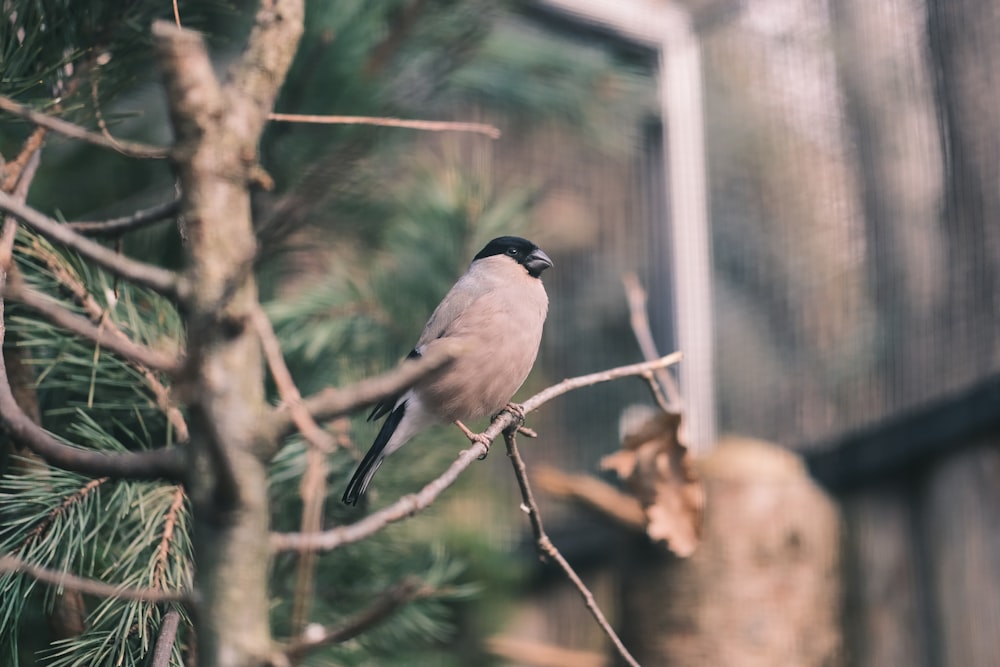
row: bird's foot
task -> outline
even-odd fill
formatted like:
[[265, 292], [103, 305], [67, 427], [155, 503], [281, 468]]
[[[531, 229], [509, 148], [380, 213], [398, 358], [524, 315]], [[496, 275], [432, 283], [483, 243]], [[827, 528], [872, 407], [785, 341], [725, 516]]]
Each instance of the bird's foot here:
[[515, 428], [516, 432], [521, 434], [529, 438], [537, 438], [537, 433], [532, 429], [528, 428], [523, 425], [526, 418], [526, 414], [523, 405], [510, 402], [509, 401], [501, 412], [507, 411], [516, 419], [510, 428]]
[[455, 423], [469, 440], [473, 443], [478, 443], [483, 445], [485, 449], [484, 453], [478, 457], [478, 460], [484, 460], [487, 456], [492, 442], [489, 438], [482, 434], [474, 433], [459, 420], [456, 420]]
[[522, 405], [511, 402], [508, 402], [501, 412], [506, 411], [515, 417], [516, 422], [518, 426], [523, 425], [526, 418], [526, 414]]

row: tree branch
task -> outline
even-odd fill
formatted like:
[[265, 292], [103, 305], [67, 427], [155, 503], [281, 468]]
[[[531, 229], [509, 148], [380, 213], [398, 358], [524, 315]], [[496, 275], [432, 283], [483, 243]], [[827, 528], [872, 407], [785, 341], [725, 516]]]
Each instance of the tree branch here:
[[64, 572], [55, 571], [28, 563], [17, 557], [9, 555], [0, 555], [0, 572], [23, 573], [41, 582], [91, 595], [131, 600], [142, 600], [152, 602], [175, 602], [188, 603], [192, 602], [193, 595], [191, 591], [170, 591], [159, 589], [121, 586], [109, 584], [98, 580], [81, 577]]
[[109, 148], [126, 156], [145, 159], [162, 159], [169, 156], [169, 149], [126, 140], [110, 140], [100, 133], [87, 130], [77, 125], [59, 118], [42, 113], [20, 104], [5, 96], [0, 96], [0, 110], [4, 111], [28, 120], [38, 126], [46, 128], [67, 137], [84, 141], [105, 148]]
[[319, 426], [303, 403], [302, 397], [284, 360], [279, 342], [268, 318], [258, 303], [250, 314], [273, 379], [283, 402], [295, 427], [305, 438], [311, 446], [325, 452], [332, 451], [335, 445], [333, 438]]
[[[33, 248], [33, 252], [44, 264], [61, 287], [67, 289], [92, 323], [100, 323], [102, 327], [123, 338], [128, 337], [115, 321], [106, 317], [105, 309], [94, 297], [77, 273], [70, 269], [59, 254], [47, 247], [39, 244]], [[179, 442], [184, 443], [189, 440], [189, 431], [184, 416], [170, 395], [170, 390], [153, 370], [140, 364], [134, 364], [135, 368], [142, 376], [156, 400], [157, 405], [167, 418]]]
[[[60, 468], [93, 477], [103, 477], [141, 479], [168, 479], [181, 482], [186, 468], [184, 452], [178, 449], [168, 449], [112, 454], [76, 448], [62, 443], [38, 425], [22, 410], [13, 393], [4, 355], [0, 354], [0, 425], [18, 445], [26, 447], [50, 464]], [[3, 297], [13, 265], [12, 249], [17, 225], [14, 219], [6, 219], [0, 241], [0, 348], [6, 336], [4, 301]], [[0, 191], [0, 197], [17, 204], [25, 193], [18, 191], [13, 197]], [[19, 185], [26, 182], [24, 178], [38, 161], [28, 163]]]
[[[506, 410], [495, 417], [490, 425], [470, 448], [461, 452], [458, 457], [443, 474], [431, 482], [417, 493], [404, 496], [392, 504], [352, 524], [340, 526], [318, 533], [271, 533], [271, 545], [274, 550], [333, 550], [343, 545], [359, 541], [393, 523], [409, 517], [428, 507], [442, 492], [457, 480], [458, 476], [476, 460], [489, 452], [484, 442], [493, 442], [503, 431], [516, 423], [518, 417]], [[525, 415], [556, 397], [575, 389], [628, 376], [640, 375], [645, 372], [677, 363], [681, 357], [679, 351], [654, 361], [630, 365], [565, 380], [534, 395], [521, 405]]]
[[[630, 324], [644, 358], [648, 360], [658, 358], [659, 354], [652, 333], [646, 308], [647, 294], [635, 273], [628, 271], [622, 278], [630, 313]], [[683, 400], [673, 378], [665, 368], [652, 373], [648, 380], [655, 397], [665, 412], [677, 413], [683, 409]], [[668, 401], [665, 406], [662, 393], [665, 392]], [[658, 382], [660, 390], [655, 386], [654, 382]]]
[[[460, 345], [449, 344], [437, 346], [428, 354], [417, 359], [403, 361], [396, 369], [382, 375], [364, 380], [344, 388], [329, 388], [302, 400], [302, 405], [315, 421], [323, 421], [346, 415], [362, 407], [402, 392], [419, 380], [448, 364], [461, 352]], [[278, 439], [289, 435], [295, 430], [295, 423], [290, 407], [286, 404], [275, 409], [269, 418], [268, 428]]]
[[22, 279], [13, 279], [8, 281], [6, 296], [30, 308], [50, 322], [87, 339], [121, 356], [127, 360], [146, 367], [168, 373], [176, 372], [180, 365], [176, 355], [152, 349], [121, 335], [117, 335], [115, 330], [93, 324], [89, 319], [72, 313], [55, 300], [25, 285]]
[[586, 606], [625, 662], [632, 667], [639, 667], [639, 664], [626, 648], [601, 611], [593, 595], [567, 561], [551, 541], [544, 529], [541, 517], [529, 483], [525, 464], [519, 453], [516, 442], [516, 431], [508, 428], [504, 433], [508, 456], [511, 461], [522, 498], [522, 507], [528, 516], [540, 556], [552, 558], [560, 567], [582, 596]]
[[447, 121], [436, 121], [405, 119], [386, 117], [292, 114], [284, 113], [271, 113], [268, 118], [273, 121], [284, 122], [322, 124], [357, 124], [405, 128], [427, 131], [450, 131], [476, 133], [485, 135], [493, 139], [500, 139], [501, 133], [498, 128], [489, 124], [473, 122]]
[[15, 216], [37, 232], [48, 238], [63, 244], [111, 273], [154, 290], [159, 293], [172, 298], [177, 298], [185, 289], [185, 285], [174, 272], [128, 258], [98, 243], [83, 237], [57, 221], [46, 216], [6, 193], [0, 192], [0, 209]]
[[[171, 448], [121, 453], [107, 453], [79, 448], [64, 444], [32, 421], [16, 402], [8, 380], [6, 365], [0, 354], [0, 420], [3, 428], [19, 445], [27, 448], [55, 467], [92, 477], [110, 477], [116, 479], [145, 480], [156, 480], [165, 479], [174, 482], [182, 482], [186, 476], [187, 463], [184, 451], [179, 448]], [[0, 341], [5, 331], [5, 326], [0, 322]], [[2, 301], [0, 303], [0, 317], [3, 317]]]
[[68, 222], [65, 226], [82, 235], [91, 236], [116, 236], [140, 229], [159, 222], [178, 214], [180, 210], [180, 198], [137, 211], [128, 215], [101, 221], [78, 221]]
[[163, 617], [160, 627], [159, 632], [153, 651], [150, 667], [169, 667], [171, 658], [180, 620], [180, 613], [175, 609], [170, 609]]
[[376, 600], [367, 608], [336, 625], [325, 627], [313, 637], [311, 633], [293, 642], [285, 649], [284, 654], [292, 665], [310, 652], [323, 647], [346, 641], [361, 634], [380, 623], [405, 604], [426, 594], [425, 588], [419, 580], [412, 578], [407, 578], [382, 592]]

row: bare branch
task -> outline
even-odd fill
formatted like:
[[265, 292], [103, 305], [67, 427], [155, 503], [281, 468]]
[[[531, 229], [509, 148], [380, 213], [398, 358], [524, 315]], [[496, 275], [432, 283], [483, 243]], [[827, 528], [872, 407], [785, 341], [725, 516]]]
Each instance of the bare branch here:
[[527, 665], [534, 667], [611, 667], [612, 663], [604, 653], [593, 650], [583, 650], [563, 648], [532, 639], [507, 635], [492, 636], [486, 640], [487, 650], [506, 664]]
[[268, 318], [258, 303], [251, 311], [251, 318], [257, 333], [275, 384], [295, 426], [311, 445], [321, 451], [332, 451], [335, 445], [333, 438], [320, 427], [303, 404], [301, 395], [284, 361], [279, 342]]
[[493, 139], [500, 139], [501, 131], [495, 126], [483, 123], [469, 122], [416, 120], [382, 117], [327, 115], [315, 115], [276, 113], [271, 113], [268, 118], [273, 121], [301, 123], [330, 124], [359, 124], [379, 126], [407, 128], [428, 131], [451, 131], [477, 133], [485, 135]]
[[[622, 280], [625, 290], [630, 313], [630, 324], [644, 358], [648, 360], [654, 359], [660, 356], [657, 350], [655, 341], [652, 334], [646, 307], [647, 295], [635, 273], [630, 272], [622, 275]], [[654, 394], [663, 409], [668, 412], [679, 412], [683, 407], [683, 400], [672, 376], [665, 369], [661, 369], [648, 379]], [[662, 394], [654, 384], [654, 377], [665, 392], [669, 403], [668, 407], [663, 407]]]
[[128, 258], [98, 243], [81, 236], [66, 226], [46, 216], [6, 193], [0, 192], [0, 209], [16, 217], [39, 233], [48, 238], [63, 244], [112, 273], [141, 285], [146, 286], [166, 296], [176, 298], [183, 292], [181, 279], [174, 272]]
[[541, 517], [529, 483], [525, 464], [519, 453], [516, 442], [516, 430], [508, 429], [504, 433], [507, 450], [521, 492], [522, 506], [528, 516], [540, 555], [543, 559], [547, 556], [557, 563], [581, 595], [587, 608], [615, 647], [621, 658], [631, 667], [639, 667], [639, 664], [624, 645], [607, 620], [597, 604], [593, 595], [567, 561], [551, 541], [544, 529]]
[[[498, 415], [470, 448], [461, 452], [458, 457], [443, 474], [431, 482], [417, 493], [404, 496], [392, 504], [352, 524], [340, 526], [320, 533], [271, 533], [271, 543], [273, 550], [331, 550], [347, 544], [359, 541], [393, 523], [409, 517], [428, 507], [442, 492], [457, 480], [458, 476], [476, 460], [489, 452], [485, 442], [493, 442], [503, 431], [516, 423], [517, 417], [506, 409]], [[551, 399], [575, 389], [624, 377], [639, 375], [650, 370], [667, 366], [680, 361], [681, 353], [674, 353], [654, 361], [630, 365], [565, 380], [542, 391], [528, 399], [521, 407], [525, 414], [536, 409]]]
[[[427, 375], [443, 367], [456, 357], [461, 351], [460, 345], [448, 345], [442, 344], [423, 357], [402, 362], [396, 369], [377, 377], [367, 379], [344, 388], [328, 388], [310, 397], [305, 398], [302, 403], [310, 415], [318, 422], [346, 415], [362, 407], [399, 393]], [[295, 423], [288, 405], [281, 405], [272, 413], [270, 427], [278, 438], [288, 436], [294, 429]]]
[[17, 557], [3, 554], [0, 558], [0, 572], [23, 573], [41, 582], [91, 595], [131, 600], [142, 600], [152, 602], [191, 602], [193, 596], [190, 591], [169, 591], [160, 589], [119, 586], [106, 583], [98, 580], [81, 577], [64, 572], [58, 572], [28, 563]]
[[169, 667], [175, 641], [180, 620], [180, 613], [175, 609], [170, 609], [164, 616], [161, 623], [158, 636], [154, 647], [150, 667]]
[[[668, 367], [677, 363], [681, 360], [682, 356], [681, 352], [675, 352], [654, 360], [628, 365], [565, 380], [542, 391], [525, 401], [521, 406], [525, 413], [535, 410], [541, 405], [558, 396], [580, 388], [629, 376], [641, 375], [646, 372]], [[500, 430], [508, 426], [513, 422], [511, 418]]]
[[293, 664], [310, 652], [323, 647], [343, 642], [359, 635], [383, 621], [408, 602], [427, 594], [426, 589], [418, 579], [407, 578], [386, 590], [366, 609], [350, 617], [336, 625], [324, 628], [314, 636], [304, 636], [288, 646], [284, 653], [288, 660]]
[[143, 209], [128, 215], [101, 221], [76, 221], [70, 222], [65, 225], [80, 234], [90, 236], [118, 236], [157, 223], [178, 214], [180, 210], [180, 198]]
[[36, 125], [50, 130], [67, 137], [84, 141], [102, 147], [114, 150], [126, 156], [145, 159], [162, 159], [169, 156], [169, 149], [126, 140], [110, 140], [100, 133], [87, 130], [77, 125], [59, 118], [42, 113], [18, 103], [8, 97], [0, 96], [0, 109], [7, 112], [30, 121]]
[[180, 365], [176, 355], [152, 349], [121, 335], [117, 335], [116, 330], [93, 324], [89, 319], [72, 313], [55, 300], [29, 287], [20, 279], [10, 279], [7, 285], [6, 296], [27, 306], [52, 323], [79, 335], [121, 356], [127, 360], [155, 370], [171, 373], [176, 372]]
[[623, 492], [616, 487], [588, 474], [571, 474], [549, 466], [537, 466], [533, 477], [535, 484], [544, 492], [556, 497], [566, 498], [577, 501], [613, 519], [620, 524], [637, 532], [644, 532], [647, 522], [642, 506], [636, 498]]

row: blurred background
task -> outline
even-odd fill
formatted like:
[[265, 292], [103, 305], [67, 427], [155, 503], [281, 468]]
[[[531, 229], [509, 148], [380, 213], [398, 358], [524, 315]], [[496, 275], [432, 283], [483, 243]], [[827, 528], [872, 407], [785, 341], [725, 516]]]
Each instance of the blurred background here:
[[[996, 291], [1000, 272], [1000, 103], [1000, 16], [991, 0], [521, 0], [361, 0], [308, 3], [307, 31], [276, 111], [487, 122], [502, 130], [501, 138], [354, 125], [271, 124], [261, 148], [262, 162], [277, 185], [253, 200], [262, 249], [257, 271], [263, 298], [303, 394], [386, 370], [407, 353], [432, 308], [486, 240], [508, 232], [530, 237], [556, 261], [544, 279], [552, 303], [538, 364], [519, 399], [564, 378], [639, 360], [621, 276], [634, 271], [649, 293], [649, 317], [660, 352], [684, 351], [678, 378], [685, 402], [688, 443], [698, 458], [709, 457], [720, 437], [766, 441], [796, 453], [839, 513], [819, 577], [834, 581], [839, 592], [828, 608], [836, 638], [812, 660], [795, 651], [758, 661], [707, 662], [696, 654], [669, 664], [993, 665], [1000, 618], [1000, 540], [997, 536], [1000, 400]], [[275, 624], [279, 635], [296, 632], [305, 618], [333, 623], [409, 572], [420, 574], [436, 590], [366, 636], [332, 648], [306, 664], [608, 664], [605, 642], [579, 601], [535, 555], [503, 453], [495, 450], [426, 514], [316, 561], [314, 593], [295, 589], [302, 563], [284, 555], [274, 564]], [[116, 134], [166, 144], [170, 135], [144, 29], [154, 16], [171, 17], [167, 2], [105, 3], [54, 0], [4, 5], [4, 93], [93, 127], [99, 118]], [[28, 201], [69, 220], [109, 218], [174, 196], [168, 165], [130, 160], [52, 137]], [[679, 559], [589, 511], [545, 495], [539, 499], [555, 543], [582, 572], [619, 628], [671, 606], [669, 595], [637, 611], [623, 576], [638, 562], [683, 569]], [[620, 446], [619, 419], [629, 406], [653, 404], [643, 383], [633, 379], [588, 388], [553, 401], [528, 420], [541, 438], [521, 444], [529, 465], [598, 474], [599, 459]], [[70, 429], [78, 409], [93, 414], [93, 393], [120, 388], [120, 368], [93, 379], [25, 347], [47, 428]], [[365, 513], [428, 483], [462, 448], [462, 437], [443, 428], [409, 445], [380, 469]], [[361, 517], [338, 502], [343, 485], [376, 431], [360, 417], [332, 426], [344, 446], [329, 456], [324, 526]], [[182, 22], [209, 34], [221, 69], [243, 38], [253, 3], [178, 3]], [[273, 464], [275, 529], [300, 529], [305, 446], [292, 441]], [[124, 240], [129, 253], [176, 266], [182, 244], [175, 225], [167, 224]], [[47, 634], [8, 632], [3, 648], [26, 664], [74, 664], [72, 651], [46, 651]], [[686, 629], [652, 623], [630, 641], [656, 645], [667, 634], [704, 634], [724, 643], [727, 630], [693, 622]], [[0, 150], [9, 160], [32, 128], [6, 117], [0, 125]], [[61, 549], [114, 526], [82, 524]], [[61, 641], [103, 659], [99, 641], [70, 637]], [[42, 340], [37, 323], [10, 324], [15, 338]], [[41, 628], [52, 598], [36, 591], [33, 616]], [[115, 633], [106, 613], [91, 619], [88, 632]], [[148, 414], [149, 441], [166, 428], [161, 415]], [[71, 483], [53, 486], [49, 502], [60, 503]], [[141, 665], [142, 642], [123, 654]], [[84, 561], [95, 567], [114, 557], [96, 553]], [[8, 500], [24, 490], [7, 482]], [[748, 609], [765, 626], [767, 613]]]

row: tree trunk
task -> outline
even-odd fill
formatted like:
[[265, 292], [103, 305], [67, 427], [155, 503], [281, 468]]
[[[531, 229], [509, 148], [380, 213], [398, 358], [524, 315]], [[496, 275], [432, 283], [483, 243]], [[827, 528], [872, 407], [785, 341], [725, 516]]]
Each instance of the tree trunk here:
[[257, 146], [269, 112], [295, 52], [303, 24], [303, 0], [280, 0], [262, 4], [244, 54], [231, 68], [229, 80], [220, 86], [200, 35], [161, 21], [153, 26], [176, 138], [172, 153], [181, 188], [185, 238], [189, 261], [181, 293], [188, 335], [186, 379], [192, 392], [190, 425], [192, 468], [186, 487], [193, 509], [197, 601], [195, 618], [199, 667], [250, 667], [267, 664], [272, 654], [267, 583], [270, 553], [266, 461], [275, 444], [261, 441], [259, 417], [266, 413], [262, 353], [250, 317], [259, 304], [252, 269], [257, 247], [251, 220], [249, 189], [257, 173]]
[[755, 441], [732, 438], [720, 444], [702, 462], [700, 469], [708, 491], [703, 540], [694, 556], [681, 561], [658, 550], [625, 569], [621, 605], [622, 639], [642, 665], [772, 667], [776, 665], [825, 666], [841, 664], [840, 524], [835, 505], [809, 478], [799, 459], [785, 449]]

